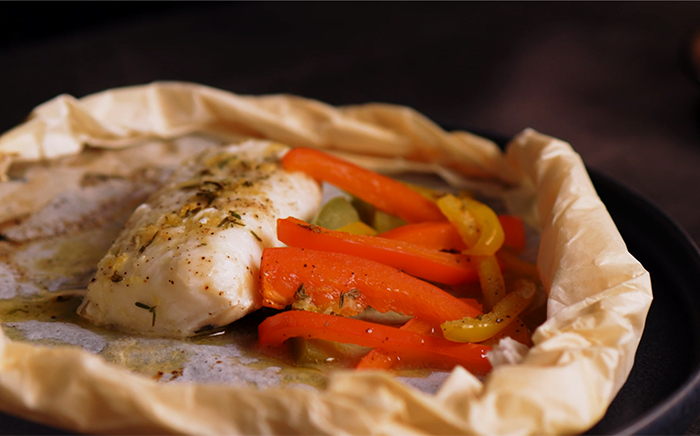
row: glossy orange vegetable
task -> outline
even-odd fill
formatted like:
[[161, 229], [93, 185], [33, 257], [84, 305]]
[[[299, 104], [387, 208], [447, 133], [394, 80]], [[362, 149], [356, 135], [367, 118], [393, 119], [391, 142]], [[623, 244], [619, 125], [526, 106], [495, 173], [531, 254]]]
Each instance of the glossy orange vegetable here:
[[[357, 365], [355, 369], [391, 369], [401, 365], [407, 366], [420, 367], [422, 362], [420, 356], [400, 356], [397, 353], [375, 348], [363, 357]], [[482, 345], [495, 346], [502, 338], [509, 337], [529, 347], [532, 343], [529, 330], [520, 318], [515, 318], [515, 320], [507, 325], [501, 332], [483, 342]], [[407, 323], [400, 327], [400, 329], [433, 336], [440, 336], [440, 327], [415, 317], [410, 319]], [[437, 362], [430, 362], [434, 367]]]
[[358, 235], [325, 229], [292, 217], [284, 219], [279, 219], [277, 223], [277, 231], [278, 239], [289, 246], [309, 248], [317, 250], [339, 252], [369, 259], [386, 264], [420, 278], [443, 284], [455, 285], [478, 281], [478, 275], [470, 257], [460, 254], [447, 253], [406, 242], [384, 238], [365, 235]]
[[447, 251], [460, 252], [466, 249], [467, 247], [453, 224], [449, 222], [423, 222], [403, 225], [378, 235], [379, 237], [407, 242], [423, 246], [423, 247], [439, 251]]
[[305, 300], [311, 310], [347, 315], [354, 315], [368, 305], [381, 312], [392, 311], [419, 317], [431, 322], [438, 323], [481, 314], [477, 309], [433, 285], [402, 272], [395, 268], [371, 260], [345, 254], [290, 247], [264, 249], [260, 267], [261, 289], [264, 306], [281, 309], [301, 299]]
[[[442, 251], [461, 252], [467, 248], [461, 236], [453, 224], [449, 222], [426, 222], [407, 224], [377, 235], [381, 237], [417, 244], [432, 249]], [[524, 250], [526, 245], [525, 228], [521, 218], [511, 215], [498, 215], [498, 219], [504, 231], [505, 237], [503, 245], [519, 251]]]
[[[402, 360], [399, 355], [395, 352], [388, 351], [384, 348], [381, 349], [375, 348], [363, 357], [357, 365], [355, 369], [390, 369], [398, 364]], [[398, 329], [407, 331], [434, 336], [439, 329], [433, 324], [414, 317]], [[417, 362], [411, 362], [415, 364]]]
[[514, 215], [504, 215], [502, 214], [497, 216], [504, 233], [504, 239], [503, 246], [511, 248], [519, 252], [523, 251], [526, 247], [527, 243], [525, 228], [522, 218]]
[[475, 344], [467, 344], [454, 342], [441, 338], [350, 318], [305, 311], [287, 311], [267, 318], [257, 327], [261, 344], [277, 346], [292, 337], [314, 338], [375, 348], [381, 348], [411, 358], [419, 355], [424, 362], [434, 361], [441, 365], [461, 365], [475, 374], [487, 374], [492, 367], [485, 355], [492, 347]]
[[385, 212], [398, 217], [407, 222], [440, 221], [445, 219], [435, 203], [409, 187], [390, 178], [365, 169], [346, 161], [321, 151], [307, 148], [296, 148], [289, 151], [282, 159], [282, 166], [289, 171], [301, 171], [318, 180], [327, 182], [359, 198]]
[[[358, 369], [389, 369], [395, 366], [400, 362], [415, 365], [421, 363], [415, 361], [405, 362], [406, 359], [401, 359], [396, 354], [380, 349], [373, 349], [366, 355], [361, 360], [356, 367]], [[417, 317], [413, 317], [399, 329], [434, 336], [441, 336], [441, 328]], [[470, 298], [459, 298], [481, 312], [483, 307], [476, 299]]]

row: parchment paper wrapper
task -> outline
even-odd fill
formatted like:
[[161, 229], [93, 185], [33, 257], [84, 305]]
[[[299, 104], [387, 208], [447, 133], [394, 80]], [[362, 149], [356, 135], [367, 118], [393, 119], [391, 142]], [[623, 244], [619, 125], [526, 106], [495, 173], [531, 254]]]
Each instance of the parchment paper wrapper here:
[[[511, 209], [542, 230], [537, 264], [548, 295], [548, 319], [533, 335], [534, 346], [518, 364], [499, 364], [483, 382], [457, 367], [436, 395], [424, 394], [403, 384], [386, 373], [338, 371], [325, 391], [275, 388], [261, 390], [189, 383], [159, 383], [105, 362], [102, 358], [78, 349], [41, 347], [12, 341], [0, 334], [0, 407], [7, 412], [74, 431], [91, 433], [398, 434], [566, 434], [584, 431], [600, 419], [629, 374], [653, 294], [647, 271], [630, 255], [611, 218], [595, 192], [579, 156], [566, 143], [528, 129], [514, 138], [503, 155], [494, 143], [465, 132], [447, 132], [410, 108], [380, 104], [335, 108], [316, 101], [285, 95], [255, 97], [238, 95], [198, 85], [183, 83], [157, 83], [149, 85], [111, 90], [79, 99], [63, 95], [35, 109], [28, 121], [0, 137], [0, 166], [3, 176], [13, 162], [51, 158], [80, 152], [86, 146], [114, 148], [131, 146], [153, 138], [172, 138], [191, 133], [268, 138], [294, 146], [308, 146], [338, 151], [376, 169], [395, 172], [408, 169], [437, 172], [453, 185], [473, 183], [503, 195]], [[22, 205], [7, 214], [17, 216], [40, 207], [46, 197], [28, 194], [19, 183], [3, 190], [0, 205], [12, 200]]]

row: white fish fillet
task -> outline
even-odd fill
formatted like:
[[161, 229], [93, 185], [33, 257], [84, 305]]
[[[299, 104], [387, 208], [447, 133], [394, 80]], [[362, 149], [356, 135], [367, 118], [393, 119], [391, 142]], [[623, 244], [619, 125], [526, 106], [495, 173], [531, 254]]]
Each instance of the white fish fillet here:
[[108, 253], [101, 261], [78, 313], [95, 324], [130, 333], [166, 337], [186, 337], [208, 329], [226, 325], [259, 308], [261, 300], [258, 290], [258, 271], [262, 250], [266, 247], [283, 245], [276, 239], [276, 219], [291, 216], [309, 220], [321, 203], [321, 189], [317, 182], [302, 173], [284, 171], [280, 165], [280, 158], [289, 148], [278, 144], [251, 140], [241, 144], [207, 151], [192, 163], [178, 170], [166, 185], [136, 209]]

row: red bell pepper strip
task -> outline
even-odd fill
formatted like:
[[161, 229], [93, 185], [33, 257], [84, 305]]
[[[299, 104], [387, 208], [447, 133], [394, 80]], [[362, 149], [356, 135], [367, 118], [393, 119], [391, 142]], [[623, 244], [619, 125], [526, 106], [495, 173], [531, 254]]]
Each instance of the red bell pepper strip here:
[[[356, 369], [393, 369], [401, 364], [411, 366], [421, 366], [421, 360], [411, 360], [407, 358], [409, 356], [399, 356], [397, 353], [375, 348], [365, 355], [356, 366]], [[532, 346], [530, 332], [520, 318], [516, 318], [513, 322], [508, 325], [504, 330], [497, 335], [480, 344], [494, 347], [502, 338], [509, 337], [529, 347]], [[410, 319], [407, 323], [400, 327], [400, 329], [433, 336], [439, 336], [438, 331], [441, 329], [432, 324], [415, 317]]]
[[417, 223], [407, 224], [379, 234], [379, 237], [402, 241], [420, 245], [426, 248], [441, 251], [461, 252], [467, 248], [456, 228], [449, 222], [425, 222]]
[[525, 227], [522, 218], [514, 215], [498, 215], [498, 219], [505, 233], [505, 238], [503, 244], [505, 246], [514, 249], [519, 252], [523, 251], [527, 246]]
[[[457, 230], [450, 222], [424, 222], [403, 225], [377, 235], [380, 237], [408, 242], [439, 251], [460, 252], [468, 248]], [[521, 218], [513, 215], [497, 215], [505, 234], [503, 245], [514, 249], [519, 252], [525, 249], [526, 245], [525, 228]]]
[[[363, 357], [357, 365], [355, 369], [390, 369], [395, 366], [401, 361], [397, 353], [388, 351], [384, 348], [379, 350], [375, 348]], [[398, 329], [433, 336], [435, 332], [439, 331], [439, 327], [415, 317], [414, 317]]]
[[461, 365], [471, 372], [481, 375], [488, 373], [492, 367], [485, 355], [492, 347], [475, 344], [455, 343], [442, 338], [350, 318], [305, 311], [296, 311], [292, 310], [275, 315], [263, 321], [258, 328], [260, 344], [278, 346], [291, 337], [313, 338], [388, 350], [400, 356], [405, 355], [412, 357], [421, 356], [423, 360], [442, 364]]
[[310, 224], [296, 218], [291, 217], [277, 220], [277, 235], [279, 240], [290, 246], [309, 248], [316, 250], [339, 252], [369, 259], [386, 264], [420, 278], [443, 284], [455, 285], [478, 281], [478, 273], [469, 256], [458, 254], [448, 253], [426, 248], [416, 244], [384, 238], [365, 235], [356, 235], [345, 232], [334, 231]]
[[480, 311], [437, 287], [382, 263], [346, 254], [291, 247], [279, 247], [264, 249], [260, 267], [261, 289], [264, 306], [281, 309], [295, 302], [302, 290], [304, 299], [310, 298], [317, 311], [330, 311], [344, 315], [345, 306], [350, 306], [355, 313], [368, 305], [380, 312], [392, 311], [419, 317], [431, 322], [436, 323], [481, 315]]
[[315, 179], [327, 182], [359, 198], [381, 210], [409, 222], [438, 221], [446, 220], [435, 203], [409, 187], [393, 179], [368, 170], [321, 151], [307, 148], [296, 148], [289, 151], [282, 159], [282, 166], [289, 171], [302, 171]]

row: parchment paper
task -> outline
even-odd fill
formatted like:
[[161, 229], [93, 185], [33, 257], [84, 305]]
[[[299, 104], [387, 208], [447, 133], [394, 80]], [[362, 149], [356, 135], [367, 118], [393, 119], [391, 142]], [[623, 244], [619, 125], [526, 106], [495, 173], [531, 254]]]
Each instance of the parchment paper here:
[[[66, 347], [40, 347], [0, 337], [0, 406], [4, 411], [55, 426], [86, 433], [403, 434], [566, 434], [584, 431], [600, 419], [629, 374], [652, 297], [648, 273], [628, 252], [607, 211], [594, 190], [580, 158], [567, 143], [528, 129], [514, 138], [503, 155], [494, 143], [466, 132], [446, 132], [411, 108], [374, 104], [338, 108], [292, 95], [241, 96], [199, 85], [184, 83], [156, 83], [148, 85], [110, 90], [80, 99], [62, 95], [34, 109], [28, 121], [0, 137], [0, 168], [4, 177], [13, 164], [79, 153], [85, 146], [121, 148], [158, 138], [174, 138], [194, 132], [218, 136], [267, 138], [294, 146], [308, 146], [338, 151], [374, 168], [395, 172], [406, 168], [437, 172], [453, 185], [470, 184], [501, 194], [511, 209], [542, 230], [537, 264], [548, 296], [548, 320], [533, 334], [534, 345], [518, 364], [501, 364], [482, 382], [458, 366], [435, 396], [412, 389], [386, 373], [338, 371], [325, 391], [284, 388], [252, 389], [209, 384], [159, 383], [111, 364], [85, 351]], [[23, 208], [15, 217], [41, 207], [46, 197], [16, 199], [23, 191], [21, 180], [0, 183], [0, 205], [17, 199]]]

